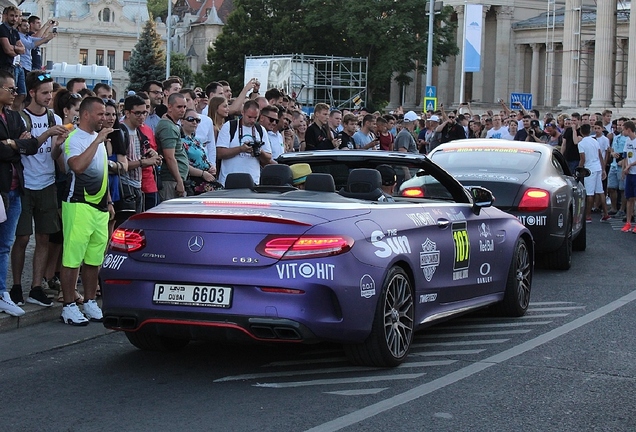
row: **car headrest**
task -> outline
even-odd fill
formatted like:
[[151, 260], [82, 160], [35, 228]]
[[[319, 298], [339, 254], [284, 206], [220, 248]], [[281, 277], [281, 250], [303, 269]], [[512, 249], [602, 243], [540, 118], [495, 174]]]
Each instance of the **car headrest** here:
[[313, 173], [308, 175], [306, 181], [305, 186], [305, 190], [311, 191], [332, 192], [336, 191], [333, 177], [327, 173]]
[[359, 194], [369, 193], [377, 189], [381, 189], [382, 181], [380, 172], [375, 169], [362, 168], [352, 169], [348, 176], [346, 191], [350, 193], [361, 193]]
[[225, 183], [225, 189], [242, 189], [246, 188], [249, 189], [254, 190], [255, 186], [252, 176], [248, 173], [229, 173], [226, 178]]
[[293, 186], [293, 174], [291, 169], [288, 165], [278, 164], [267, 165], [262, 169], [260, 177], [260, 186]]

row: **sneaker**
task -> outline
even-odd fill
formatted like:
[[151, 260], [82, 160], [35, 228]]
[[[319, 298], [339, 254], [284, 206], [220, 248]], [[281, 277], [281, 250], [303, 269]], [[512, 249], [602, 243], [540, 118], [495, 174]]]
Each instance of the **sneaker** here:
[[83, 306], [83, 310], [84, 314], [90, 321], [95, 322], [103, 322], [103, 315], [101, 310], [99, 306], [95, 300], [86, 300]]
[[592, 222], [592, 218], [591, 217], [587, 217], [586, 219], [586, 223], [590, 223]]
[[11, 297], [10, 293], [4, 291], [0, 297], [0, 311], [12, 316], [17, 317], [24, 315], [25, 311], [21, 308], [15, 304]]
[[631, 225], [630, 223], [626, 223], [621, 230], [623, 232], [628, 232], [632, 231]]
[[61, 289], [61, 282], [58, 276], [54, 276], [54, 277], [50, 279], [47, 281], [49, 288], [49, 289], [54, 290], [58, 293]]
[[32, 288], [27, 299], [28, 303], [36, 304], [41, 306], [48, 307], [52, 306], [53, 303], [51, 299], [47, 297], [43, 290], [41, 286], [37, 286]]
[[75, 303], [72, 303], [63, 307], [61, 315], [60, 320], [64, 323], [75, 326], [85, 326], [89, 324], [89, 320], [84, 316], [78, 307]]
[[24, 304], [24, 302], [22, 289], [21, 285], [13, 285], [11, 290], [10, 291], [10, 297], [13, 302], [14, 303], [19, 306], [25, 305]]
[[600, 222], [607, 222], [612, 218], [608, 215], [603, 216], [600, 220]]
[[598, 208], [593, 207], [591, 210], [592, 213], [599, 213], [602, 211]]
[[626, 216], [624, 211], [618, 210], [616, 213], [613, 217], [618, 219], [623, 218]]
[[612, 210], [610, 210], [608, 213], [609, 216], [614, 216], [619, 212]]

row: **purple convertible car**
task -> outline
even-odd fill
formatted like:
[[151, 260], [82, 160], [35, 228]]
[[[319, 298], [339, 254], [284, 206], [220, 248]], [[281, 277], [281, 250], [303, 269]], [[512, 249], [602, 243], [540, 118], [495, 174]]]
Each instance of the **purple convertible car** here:
[[[285, 154], [262, 171], [261, 184], [255, 187], [249, 175], [230, 174], [225, 189], [194, 197], [171, 200], [128, 220], [114, 232], [101, 272], [105, 327], [125, 332], [132, 345], [144, 350], [172, 350], [182, 348], [192, 339], [245, 339], [273, 343], [305, 343], [329, 341], [343, 344], [349, 359], [356, 364], [394, 367], [406, 359], [416, 330], [444, 319], [484, 307], [507, 316], [523, 316], [529, 304], [534, 261], [534, 243], [530, 232], [514, 217], [492, 207], [492, 193], [480, 187], [466, 188], [424, 155], [361, 151], [323, 151]], [[383, 193], [379, 165], [390, 165], [395, 172], [395, 190], [412, 177], [427, 177], [427, 198], [393, 196]], [[290, 164], [309, 163], [312, 169], [303, 190], [293, 187]]]

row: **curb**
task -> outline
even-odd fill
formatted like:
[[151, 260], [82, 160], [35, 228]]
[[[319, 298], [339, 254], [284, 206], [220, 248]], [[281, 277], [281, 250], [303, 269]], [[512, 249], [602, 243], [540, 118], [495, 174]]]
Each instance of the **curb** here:
[[61, 314], [62, 307], [62, 303], [55, 302], [51, 307], [44, 307], [27, 303], [20, 307], [27, 313], [20, 317], [14, 317], [4, 313], [0, 313], [0, 333], [1, 333], [44, 322], [57, 320]]

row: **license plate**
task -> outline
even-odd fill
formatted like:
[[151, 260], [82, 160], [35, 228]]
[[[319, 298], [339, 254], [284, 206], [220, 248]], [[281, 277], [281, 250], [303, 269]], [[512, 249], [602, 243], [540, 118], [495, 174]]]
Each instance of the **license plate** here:
[[187, 305], [196, 306], [228, 308], [231, 306], [232, 288], [228, 287], [197, 285], [182, 285], [160, 284], [155, 284], [153, 296], [153, 302], [157, 304]]

